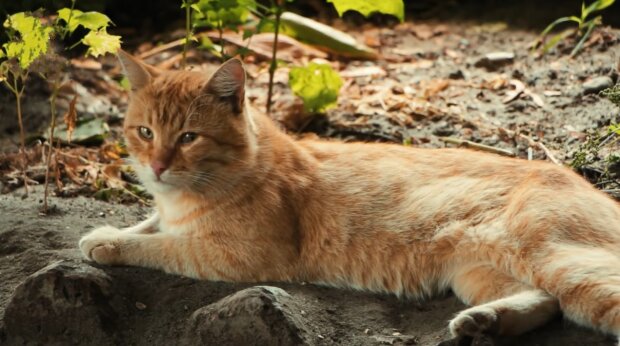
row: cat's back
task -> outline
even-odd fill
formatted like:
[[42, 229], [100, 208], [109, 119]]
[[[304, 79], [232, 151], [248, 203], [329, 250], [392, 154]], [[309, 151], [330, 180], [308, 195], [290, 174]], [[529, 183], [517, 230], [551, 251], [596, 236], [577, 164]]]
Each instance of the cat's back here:
[[[554, 201], [558, 195], [571, 195], [581, 191], [585, 194], [597, 193], [588, 183], [569, 169], [545, 162], [535, 162], [463, 149], [428, 149], [407, 147], [393, 144], [349, 143], [326, 141], [300, 141], [300, 145], [316, 160], [315, 178], [316, 182], [309, 192], [309, 199], [320, 213], [327, 209], [337, 218], [348, 219], [337, 223], [355, 223], [357, 229], [388, 228], [395, 230], [411, 228], [411, 220], [419, 221], [418, 229], [436, 229], [436, 224], [451, 220], [473, 218], [482, 211], [489, 212], [489, 217], [495, 217], [509, 205], [529, 198], [533, 201]], [[543, 209], [550, 203], [536, 207]]]

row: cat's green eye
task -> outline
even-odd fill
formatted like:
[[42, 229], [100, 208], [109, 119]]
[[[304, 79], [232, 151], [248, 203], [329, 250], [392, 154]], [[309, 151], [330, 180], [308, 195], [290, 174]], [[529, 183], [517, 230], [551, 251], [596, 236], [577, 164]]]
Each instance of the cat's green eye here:
[[139, 134], [143, 139], [150, 140], [153, 138], [153, 134], [151, 130], [150, 129], [146, 127], [141, 126], [139, 127], [138, 128], [138, 132]]
[[192, 142], [197, 138], [197, 134], [192, 132], [185, 132], [187, 133], [183, 133], [180, 138], [180, 142], [183, 144], [187, 144]]

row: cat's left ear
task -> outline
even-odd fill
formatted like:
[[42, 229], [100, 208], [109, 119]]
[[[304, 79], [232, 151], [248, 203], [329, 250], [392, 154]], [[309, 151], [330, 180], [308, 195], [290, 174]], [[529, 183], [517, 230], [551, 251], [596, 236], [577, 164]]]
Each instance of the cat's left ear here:
[[160, 71], [156, 68], [141, 61], [130, 54], [120, 49], [117, 53], [118, 58], [120, 62], [124, 73], [131, 85], [132, 92], [143, 88], [150, 83], [152, 79], [159, 75]]
[[219, 67], [219, 68], [212, 76], [204, 88], [204, 93], [214, 95], [221, 99], [231, 102], [233, 109], [236, 113], [240, 113], [243, 109], [245, 96], [245, 89], [246, 73], [241, 60], [234, 58], [227, 61]]

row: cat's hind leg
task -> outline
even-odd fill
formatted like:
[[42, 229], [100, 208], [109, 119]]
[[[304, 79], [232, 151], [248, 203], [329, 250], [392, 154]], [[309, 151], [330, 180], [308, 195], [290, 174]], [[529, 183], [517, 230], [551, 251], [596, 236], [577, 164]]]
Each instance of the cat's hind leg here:
[[534, 285], [543, 289], [556, 297], [565, 316], [569, 319], [585, 326], [590, 326], [620, 337], [620, 259], [616, 253], [602, 247], [582, 244], [570, 244], [554, 243], [532, 255], [528, 260], [533, 272], [531, 281]]
[[449, 322], [449, 329], [453, 336], [474, 336], [482, 334], [517, 335], [535, 328], [544, 324], [559, 312], [558, 300], [543, 291], [520, 282], [512, 277], [497, 270], [489, 265], [482, 264], [460, 268], [455, 274], [452, 281], [452, 288], [455, 294], [466, 303], [474, 306], [461, 312]]

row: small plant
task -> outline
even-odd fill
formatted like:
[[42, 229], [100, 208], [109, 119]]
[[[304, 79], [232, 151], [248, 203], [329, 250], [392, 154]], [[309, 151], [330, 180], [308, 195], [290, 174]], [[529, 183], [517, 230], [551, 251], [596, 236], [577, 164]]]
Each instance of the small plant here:
[[[236, 31], [240, 25], [246, 22], [251, 11], [255, 11], [257, 4], [254, 0], [200, 0], [190, 4], [191, 0], [183, 0], [183, 6], [186, 10], [186, 38], [185, 40], [186, 48], [190, 41], [198, 41], [194, 35], [194, 30], [199, 27], [207, 27], [216, 29], [219, 34], [219, 47], [215, 46], [206, 36], [203, 39], [202, 45], [214, 51], [223, 60], [230, 58], [225, 52], [223, 38], [223, 34], [225, 29]], [[188, 13], [188, 9], [193, 10], [193, 14]], [[219, 52], [215, 49], [219, 48]]]
[[600, 11], [614, 4], [615, 0], [597, 0], [586, 7], [585, 3], [582, 3], [581, 13], [580, 17], [576, 16], [562, 17], [549, 24], [541, 34], [539, 38], [543, 55], [560, 42], [560, 41], [568, 36], [566, 33], [560, 33], [555, 35], [548, 40], [546, 40], [547, 35], [557, 26], [560, 24], [568, 22], [573, 22], [577, 24], [577, 28], [573, 32], [569, 32], [569, 34], [573, 34], [580, 39], [571, 52], [570, 56], [573, 57], [580, 51], [595, 27], [602, 24], [602, 16], [600, 15], [593, 18], [590, 18], [593, 13]]
[[9, 16], [4, 24], [9, 40], [0, 48], [0, 79], [15, 96], [18, 121], [20, 132], [20, 150], [22, 154], [22, 170], [25, 188], [28, 193], [28, 179], [26, 172], [27, 159], [25, 149], [25, 138], [21, 105], [27, 79], [31, 73], [35, 72], [50, 83], [51, 87], [50, 105], [51, 121], [49, 140], [49, 149], [46, 156], [46, 165], [44, 201], [43, 211], [47, 212], [48, 185], [54, 134], [54, 130], [56, 123], [56, 98], [65, 78], [62, 68], [62, 59], [54, 52], [50, 50], [51, 39], [56, 36], [64, 39], [67, 35], [71, 35], [80, 25], [89, 31], [75, 46], [81, 43], [88, 47], [87, 54], [95, 57], [110, 52], [116, 52], [120, 47], [120, 37], [108, 34], [107, 28], [111, 22], [109, 18], [103, 14], [96, 12], [83, 12], [75, 9], [75, 0], [73, 0], [71, 8], [64, 8], [58, 11], [55, 23], [44, 23], [35, 15], [24, 12], [17, 13]]
[[341, 79], [337, 72], [332, 69], [330, 65], [324, 64], [311, 63], [305, 67], [292, 67], [289, 74], [289, 83], [293, 92], [303, 100], [305, 111], [311, 113], [323, 113], [328, 109], [336, 106], [339, 91], [343, 84]]
[[[613, 181], [614, 177], [610, 168], [620, 162], [620, 155], [612, 148], [620, 139], [620, 124], [613, 123], [606, 128], [606, 133], [594, 132], [589, 134], [586, 141], [582, 144], [574, 155], [571, 165], [574, 169], [582, 170], [589, 166], [599, 166], [599, 175], [596, 179], [597, 184], [604, 184]], [[613, 103], [617, 106], [620, 106], [620, 86], [616, 85], [601, 92], [601, 95], [605, 96]]]
[[23, 123], [22, 104], [22, 99], [25, 89], [26, 81], [30, 73], [29, 69], [32, 63], [40, 56], [48, 52], [50, 36], [53, 29], [45, 25], [37, 18], [22, 12], [9, 16], [5, 22], [4, 26], [9, 37], [9, 41], [2, 45], [0, 52], [0, 59], [4, 58], [8, 59], [0, 63], [0, 78], [7, 88], [14, 94], [16, 103], [16, 110], [20, 134], [20, 151], [22, 156], [21, 165], [26, 193], [28, 193], [28, 179], [26, 173], [26, 166], [27, 160], [25, 148], [25, 136]]

